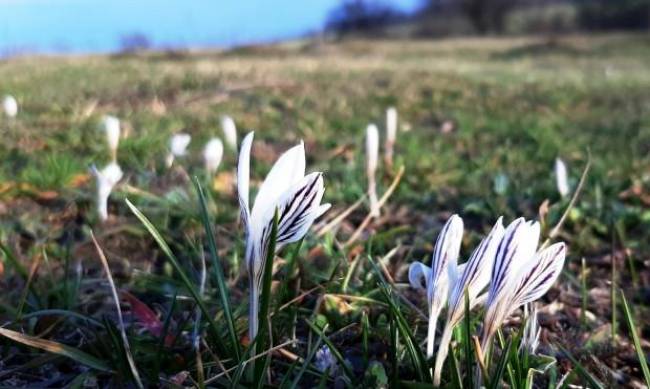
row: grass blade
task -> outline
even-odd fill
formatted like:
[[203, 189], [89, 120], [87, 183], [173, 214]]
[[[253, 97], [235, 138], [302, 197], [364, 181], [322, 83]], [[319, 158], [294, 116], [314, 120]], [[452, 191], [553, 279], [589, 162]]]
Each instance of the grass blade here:
[[217, 349], [223, 352], [228, 350], [219, 335], [219, 330], [213, 318], [194, 286], [181, 267], [172, 251], [156, 228], [148, 219], [145, 215], [140, 212], [127, 198], [126, 203], [130, 209], [145, 227], [152, 236], [168, 259], [181, 279], [182, 282], [194, 300], [201, 310], [204, 316], [207, 320], [213, 336], [212, 337], [215, 343]]
[[337, 360], [342, 367], [344, 372], [347, 377], [351, 382], [355, 382], [355, 376], [352, 370], [336, 347], [334, 345], [324, 333], [324, 332], [315, 325], [309, 321], [305, 321], [312, 331], [316, 333], [323, 341], [327, 346], [332, 354]]
[[496, 389], [501, 387], [501, 380], [506, 369], [509, 357], [512, 347], [512, 338], [509, 338], [505, 346], [502, 350], [502, 354], [498, 362], [494, 375], [489, 379], [490, 383], [489, 388]]
[[468, 292], [466, 288], [464, 295], [464, 309], [465, 313], [463, 329], [464, 329], [463, 337], [463, 341], [465, 353], [465, 358], [467, 386], [469, 388], [474, 388], [473, 379], [473, 354], [471, 342], [471, 313]]
[[316, 354], [323, 340], [322, 332], [315, 344], [312, 348], [309, 354], [302, 364], [301, 368], [295, 378], [290, 387], [290, 389], [294, 389], [297, 388], [303, 375], [306, 371], [309, 365]]
[[238, 362], [240, 361], [240, 349], [235, 328], [235, 323], [229, 301], [229, 295], [224, 276], [223, 270], [219, 261], [214, 231], [211, 224], [207, 207], [206, 198], [202, 187], [197, 177], [194, 177], [194, 183], [199, 197], [200, 211], [206, 234], [212, 263], [222, 306], [228, 327], [229, 337]]
[[110, 366], [103, 361], [76, 348], [53, 341], [43, 339], [31, 336], [7, 329], [3, 328], [0, 328], [0, 335], [4, 336], [14, 341], [25, 345], [43, 350], [51, 353], [72, 359], [82, 364], [101, 371], [112, 372]]
[[574, 365], [575, 371], [587, 381], [593, 389], [603, 389], [605, 388], [601, 382], [590, 374], [573, 356], [569, 351], [562, 346], [558, 344], [558, 346], [560, 349], [567, 357], [572, 363]]
[[369, 261], [378, 277], [378, 283], [380, 290], [389, 306], [389, 311], [395, 320], [399, 334], [404, 340], [407, 350], [414, 365], [418, 378], [422, 381], [430, 379], [430, 374], [427, 367], [427, 361], [418, 346], [414, 336], [409, 327], [407, 322], [397, 304], [392, 296], [390, 287], [383, 277], [380, 270], [369, 255], [368, 257]]
[[23, 280], [27, 279], [28, 275], [28, 271], [5, 245], [0, 242], [0, 250], [4, 255], [6, 259], [14, 268], [20, 275], [23, 279]]
[[124, 353], [128, 363], [131, 374], [136, 384], [140, 388], [144, 388], [142, 383], [132, 354], [130, 348], [130, 346], [126, 332], [118, 295], [115, 284], [112, 277], [106, 256], [97, 241], [91, 229], [90, 234], [91, 238], [100, 258], [103, 267], [105, 271], [116, 307], [119, 327], [124, 349]]
[[[450, 355], [449, 361], [449, 365], [451, 369], [451, 376], [452, 380], [451, 381], [453, 384], [452, 388], [462, 389], [463, 387], [460, 370], [459, 367], [459, 363], [456, 356], [455, 350], [452, 348], [449, 353]], [[472, 371], [468, 370], [467, 375], [470, 376], [472, 375]]]
[[633, 318], [632, 313], [625, 296], [623, 290], [620, 290], [621, 298], [624, 310], [625, 318], [629, 328], [633, 341], [634, 345], [645, 380], [647, 386], [650, 387], [650, 372], [645, 355], [640, 343], [640, 340], [637, 333]]

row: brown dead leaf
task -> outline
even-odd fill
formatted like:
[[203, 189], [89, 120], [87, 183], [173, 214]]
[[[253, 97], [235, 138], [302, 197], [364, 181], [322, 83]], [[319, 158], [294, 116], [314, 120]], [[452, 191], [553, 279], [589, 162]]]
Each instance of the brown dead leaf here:
[[214, 191], [221, 193], [224, 193], [229, 195], [233, 194], [234, 190], [234, 174], [229, 171], [225, 171], [217, 174], [213, 179], [212, 186]]
[[545, 220], [547, 215], [548, 215], [549, 209], [549, 205], [550, 203], [548, 199], [545, 199], [541, 204], [538, 209], [539, 219], [542, 223], [543, 224], [545, 224]]
[[91, 177], [89, 174], [85, 173], [81, 173], [75, 175], [70, 179], [69, 186], [75, 188], [81, 187], [90, 181]]
[[163, 101], [161, 101], [157, 96], [151, 101], [150, 106], [150, 110], [156, 115], [160, 116], [164, 115], [167, 111], [166, 105], [165, 105]]

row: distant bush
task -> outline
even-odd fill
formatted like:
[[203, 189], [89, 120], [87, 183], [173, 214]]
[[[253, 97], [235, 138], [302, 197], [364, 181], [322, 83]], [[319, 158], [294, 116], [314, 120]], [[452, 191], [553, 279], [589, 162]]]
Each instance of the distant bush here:
[[575, 31], [578, 27], [578, 12], [577, 8], [574, 4], [566, 3], [556, 3], [558, 4], [540, 5], [534, 5], [524, 8], [519, 8], [511, 12], [507, 17], [505, 31], [512, 34], [548, 33]]
[[141, 33], [132, 33], [124, 35], [120, 38], [120, 51], [123, 53], [131, 53], [144, 50], [151, 48], [151, 43], [149, 39], [145, 34]]

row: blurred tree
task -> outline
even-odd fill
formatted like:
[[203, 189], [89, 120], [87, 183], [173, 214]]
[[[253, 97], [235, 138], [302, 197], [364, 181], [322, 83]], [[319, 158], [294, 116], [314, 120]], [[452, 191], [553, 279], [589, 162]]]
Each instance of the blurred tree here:
[[151, 42], [145, 34], [136, 32], [124, 35], [120, 39], [120, 51], [124, 53], [131, 53], [143, 50], [149, 49], [151, 46]]
[[404, 15], [382, 1], [373, 0], [345, 0], [342, 4], [330, 13], [326, 25], [326, 30], [333, 31], [341, 36], [353, 33], [358, 34], [373, 35], [377, 35], [382, 33], [385, 27], [404, 20]]
[[517, 4], [517, 0], [461, 0], [461, 8], [471, 22], [474, 26], [477, 32], [484, 34], [489, 32], [500, 33], [504, 32], [505, 21], [508, 14]]
[[596, 30], [616, 30], [645, 29], [650, 28], [650, 0], [576, 0], [579, 10], [579, 20], [582, 27], [587, 29]]

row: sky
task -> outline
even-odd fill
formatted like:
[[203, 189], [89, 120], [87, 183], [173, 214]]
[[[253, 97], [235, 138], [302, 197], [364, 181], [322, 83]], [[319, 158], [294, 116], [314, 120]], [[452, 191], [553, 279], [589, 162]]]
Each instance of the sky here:
[[[0, 0], [0, 56], [21, 53], [103, 53], [120, 50], [122, 38], [128, 35], [143, 34], [156, 47], [192, 48], [211, 47], [226, 47], [240, 44], [269, 42], [297, 37], [322, 29], [328, 15], [343, 0]], [[383, 2], [405, 12], [414, 11], [422, 0], [387, 0]]]

